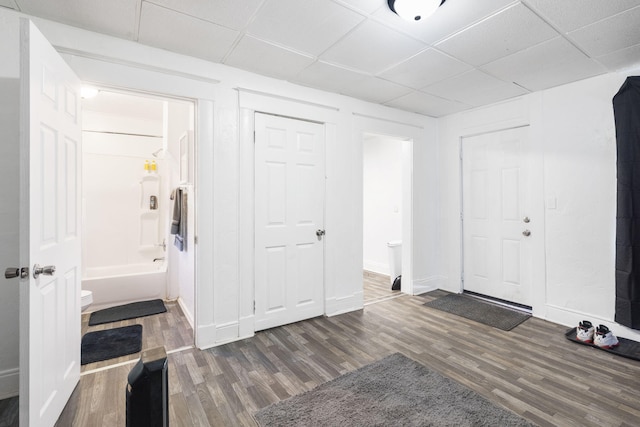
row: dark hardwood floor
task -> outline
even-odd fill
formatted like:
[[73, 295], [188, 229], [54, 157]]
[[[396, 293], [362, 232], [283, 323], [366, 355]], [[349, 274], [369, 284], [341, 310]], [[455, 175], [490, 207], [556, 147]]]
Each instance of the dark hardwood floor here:
[[[252, 414], [259, 408], [311, 389], [320, 384], [393, 353], [399, 352], [465, 385], [490, 400], [542, 426], [640, 426], [640, 363], [568, 341], [563, 336], [566, 327], [532, 318], [508, 332], [482, 325], [463, 318], [423, 306], [424, 302], [445, 294], [437, 291], [419, 296], [399, 295], [383, 288], [384, 279], [365, 277], [365, 300], [370, 301], [363, 310], [329, 318], [321, 317], [257, 333], [255, 337], [204, 351], [191, 348], [169, 354], [170, 408], [170, 426], [255, 426]], [[125, 426], [125, 378], [133, 365], [128, 364], [83, 375], [57, 426]], [[171, 326], [159, 320], [161, 326], [156, 332], [165, 332], [162, 328]]]

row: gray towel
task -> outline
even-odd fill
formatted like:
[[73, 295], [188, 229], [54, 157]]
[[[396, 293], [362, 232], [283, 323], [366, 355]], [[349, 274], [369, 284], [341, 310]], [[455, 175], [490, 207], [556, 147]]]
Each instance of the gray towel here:
[[174, 201], [174, 206], [171, 227], [171, 234], [175, 235], [174, 245], [181, 251], [186, 251], [187, 247], [187, 225], [188, 203], [188, 195], [186, 189], [177, 188], [172, 193], [171, 197]]

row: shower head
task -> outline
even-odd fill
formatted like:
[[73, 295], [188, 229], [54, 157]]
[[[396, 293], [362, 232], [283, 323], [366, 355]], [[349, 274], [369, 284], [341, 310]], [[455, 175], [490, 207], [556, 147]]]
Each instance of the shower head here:
[[159, 154], [165, 150], [162, 148], [161, 148], [152, 153], [152, 156], [158, 158]]

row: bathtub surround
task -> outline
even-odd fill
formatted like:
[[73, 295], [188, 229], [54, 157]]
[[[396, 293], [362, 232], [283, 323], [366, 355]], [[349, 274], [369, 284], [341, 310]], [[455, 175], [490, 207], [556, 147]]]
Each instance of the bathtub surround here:
[[158, 299], [155, 300], [143, 301], [116, 306], [91, 313], [89, 321], [89, 326], [93, 326], [108, 323], [148, 316], [166, 312], [166, 308], [162, 300]]

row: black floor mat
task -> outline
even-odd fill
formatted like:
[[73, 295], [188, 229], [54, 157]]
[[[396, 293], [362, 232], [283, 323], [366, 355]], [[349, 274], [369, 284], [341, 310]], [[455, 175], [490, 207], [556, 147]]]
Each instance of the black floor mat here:
[[161, 299], [137, 302], [136, 302], [101, 310], [91, 313], [89, 321], [89, 326], [93, 326], [113, 322], [152, 315], [162, 313], [167, 311], [165, 305]]
[[529, 314], [517, 311], [461, 294], [449, 294], [424, 304], [425, 306], [433, 308], [463, 317], [489, 326], [508, 331], [512, 329], [529, 318]]
[[582, 342], [576, 338], [576, 327], [566, 330], [565, 337], [569, 340], [584, 345], [588, 346], [614, 354], [627, 358], [640, 361], [640, 343], [632, 340], [621, 337], [618, 337], [619, 345], [611, 349], [600, 348], [594, 344]]
[[81, 346], [81, 365], [85, 365], [91, 363], [111, 359], [141, 351], [142, 345], [142, 325], [133, 325], [129, 326], [100, 331], [90, 332], [83, 336]]

